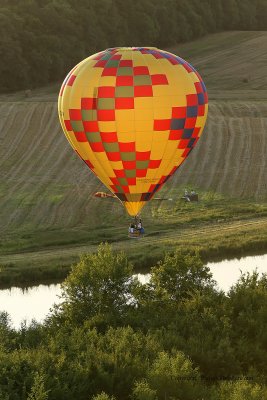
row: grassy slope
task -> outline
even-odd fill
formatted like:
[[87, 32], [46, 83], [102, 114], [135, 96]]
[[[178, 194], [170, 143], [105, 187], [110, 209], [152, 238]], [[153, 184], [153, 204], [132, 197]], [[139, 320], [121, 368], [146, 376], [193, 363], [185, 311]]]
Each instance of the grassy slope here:
[[[267, 208], [265, 204], [267, 168], [265, 160], [267, 147], [266, 133], [267, 129], [266, 81], [267, 71], [266, 54], [267, 32], [232, 32], [212, 35], [197, 41], [170, 49], [188, 60], [197, 67], [206, 82], [210, 97], [210, 112], [207, 127], [199, 144], [160, 196], [172, 197], [175, 201], [153, 201], [143, 213], [150, 236], [142, 242], [129, 244], [125, 237], [125, 226], [128, 220], [120, 204], [112, 200], [100, 200], [92, 197], [92, 193], [103, 188], [73, 153], [59, 127], [55, 102], [58, 88], [54, 86], [34, 91], [28, 99], [21, 93], [0, 97], [0, 265], [10, 265], [1, 270], [2, 281], [13, 270], [14, 277], [22, 266], [25, 273], [35, 266], [41, 269], [51, 267], [51, 276], [55, 274], [55, 266], [65, 266], [76, 259], [80, 252], [94, 249], [94, 245], [104, 240], [115, 241], [118, 248], [126, 248], [135, 260], [148, 264], [165, 249], [179, 243], [185, 245], [202, 245], [204, 254], [217, 255], [227, 247], [249, 248], [252, 238], [257, 248], [264, 248], [267, 240], [264, 234], [256, 235], [266, 227]], [[203, 194], [200, 205], [185, 205], [178, 200], [185, 185], [195, 187]], [[239, 225], [234, 232], [229, 221], [248, 219], [253, 223], [248, 230], [250, 234], [245, 245], [246, 231]], [[193, 235], [198, 230], [201, 237], [210, 235], [208, 244]], [[222, 223], [226, 225], [223, 231], [218, 228]], [[239, 233], [239, 240], [232, 240]], [[182, 237], [189, 234], [184, 242]], [[213, 244], [218, 250], [212, 250]], [[154, 256], [147, 257], [148, 252]]]

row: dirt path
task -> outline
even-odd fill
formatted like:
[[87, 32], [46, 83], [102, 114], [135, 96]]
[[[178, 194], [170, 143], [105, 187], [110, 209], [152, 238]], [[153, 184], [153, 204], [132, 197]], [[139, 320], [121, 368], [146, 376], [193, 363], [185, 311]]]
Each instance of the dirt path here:
[[[114, 249], [131, 251], [135, 249], [139, 244], [143, 245], [156, 244], [160, 247], [163, 243], [171, 242], [174, 244], [188, 239], [201, 238], [207, 239], [215, 235], [220, 235], [222, 238], [227, 235], [234, 236], [237, 230], [241, 230], [246, 233], [260, 229], [263, 230], [267, 230], [267, 217], [259, 218], [245, 221], [219, 222], [199, 227], [184, 228], [173, 232], [162, 233], [156, 236], [152, 237], [147, 236], [140, 240], [131, 240], [119, 241], [113, 244]], [[64, 259], [77, 258], [82, 254], [96, 251], [98, 245], [92, 245], [63, 246], [34, 252], [26, 252], [0, 256], [0, 264], [15, 264], [27, 261], [30, 264], [38, 264], [41, 260], [43, 264], [46, 262], [48, 263], [54, 260], [60, 261]]]

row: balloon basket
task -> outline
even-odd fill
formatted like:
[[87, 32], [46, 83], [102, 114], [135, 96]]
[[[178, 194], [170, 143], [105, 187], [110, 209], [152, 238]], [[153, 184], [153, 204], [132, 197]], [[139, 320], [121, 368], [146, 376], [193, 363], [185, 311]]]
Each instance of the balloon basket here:
[[144, 233], [139, 232], [141, 231], [135, 231], [137, 232], [129, 233], [128, 234], [128, 238], [133, 239], [139, 239], [144, 237]]

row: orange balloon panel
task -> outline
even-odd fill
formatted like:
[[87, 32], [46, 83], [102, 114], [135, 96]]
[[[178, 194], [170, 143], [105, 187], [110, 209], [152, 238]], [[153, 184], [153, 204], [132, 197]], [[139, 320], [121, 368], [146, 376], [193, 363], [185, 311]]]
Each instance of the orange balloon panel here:
[[60, 120], [65, 134], [73, 148], [95, 174], [124, 204], [130, 215], [137, 215], [141, 209], [173, 174], [189, 154], [197, 142], [201, 134], [207, 117], [208, 103], [206, 88], [198, 72], [188, 63], [176, 55], [154, 48], [139, 48], [112, 48], [91, 56], [80, 63], [67, 75], [60, 92], [58, 104]]

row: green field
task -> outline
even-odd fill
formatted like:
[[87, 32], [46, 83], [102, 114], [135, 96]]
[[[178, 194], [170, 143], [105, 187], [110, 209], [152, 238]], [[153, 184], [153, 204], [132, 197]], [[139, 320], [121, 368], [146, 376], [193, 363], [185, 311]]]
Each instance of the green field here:
[[[58, 122], [56, 101], [59, 85], [35, 90], [26, 98], [23, 92], [0, 97], [1, 130], [0, 137], [0, 285], [5, 286], [16, 283], [61, 279], [83, 252], [94, 251], [99, 243], [105, 241], [114, 243], [115, 248], [125, 250], [138, 269], [145, 269], [157, 261], [166, 251], [178, 245], [186, 248], [199, 247], [204, 259], [211, 259], [236, 256], [253, 252], [266, 252], [267, 246], [267, 167], [266, 163], [267, 141], [267, 69], [266, 56], [267, 32], [228, 32], [208, 36], [199, 40], [170, 49], [190, 61], [198, 69], [206, 83], [210, 98], [210, 109], [207, 126], [198, 146], [164, 189], [158, 196], [174, 200], [153, 200], [142, 212], [147, 234], [144, 239], [137, 241], [127, 239], [128, 217], [118, 201], [93, 198], [94, 192], [105, 189], [75, 155], [64, 137]], [[198, 204], [186, 204], [180, 200], [185, 188], [198, 190], [201, 199]]]
[[127, 239], [127, 219], [121, 209], [116, 213], [108, 214], [109, 206], [121, 207], [113, 204], [115, 200], [97, 200], [103, 204], [102, 211], [101, 226], [93, 228], [86, 224], [82, 224], [63, 233], [62, 229], [48, 230], [34, 230], [28, 233], [7, 236], [2, 243], [0, 256], [1, 276], [0, 286], [5, 287], [15, 284], [26, 285], [35, 282], [49, 282], [62, 280], [70, 270], [71, 264], [77, 262], [82, 254], [95, 251], [99, 243], [104, 241], [111, 243], [116, 250], [123, 250], [134, 264], [136, 271], [146, 271], [164, 256], [167, 251], [172, 251], [178, 246], [186, 250], [198, 249], [204, 261], [218, 260], [228, 257], [265, 253], [267, 245], [267, 203], [232, 199], [210, 192], [199, 191], [200, 199], [199, 203], [188, 203], [180, 199], [181, 189], [166, 190], [166, 195], [171, 196], [172, 200], [155, 200], [147, 207], [144, 221], [146, 228], [146, 236], [141, 239]]

